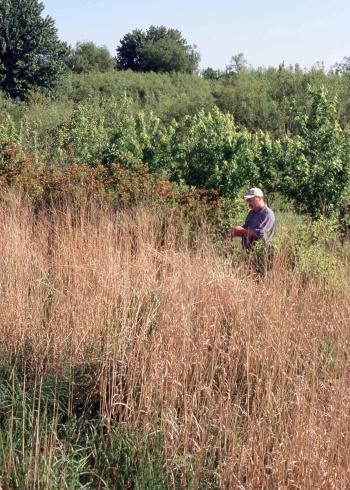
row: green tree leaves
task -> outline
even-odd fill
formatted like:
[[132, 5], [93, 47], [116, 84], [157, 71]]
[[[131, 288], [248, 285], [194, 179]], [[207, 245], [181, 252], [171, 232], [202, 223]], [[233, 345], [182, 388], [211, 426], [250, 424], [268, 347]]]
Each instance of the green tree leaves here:
[[125, 70], [130, 69], [135, 71], [174, 72], [193, 73], [197, 71], [200, 57], [194, 46], [190, 46], [182, 36], [180, 31], [175, 29], [169, 29], [163, 26], [152, 26], [145, 32], [138, 29], [134, 30], [123, 37], [117, 49], [117, 65], [120, 70]]
[[75, 73], [79, 74], [83, 73], [98, 72], [107, 72], [113, 70], [115, 67], [115, 61], [109, 52], [107, 47], [102, 46], [100, 47], [96, 46], [93, 42], [81, 42], [76, 44], [76, 47], [68, 58], [67, 63], [68, 67]]
[[37, 0], [1, 0], [0, 5], [0, 88], [12, 97], [18, 97], [23, 98], [30, 89], [37, 87], [51, 89], [55, 84], [59, 76], [65, 69], [64, 59], [68, 49], [65, 43], [59, 41], [53, 19], [48, 16], [42, 19], [43, 4]]
[[280, 164], [281, 176], [279, 187], [282, 192], [294, 201], [297, 207], [315, 217], [324, 214], [328, 215], [336, 211], [350, 181], [350, 157], [347, 131], [343, 131], [338, 123], [334, 100], [330, 100], [325, 89], [309, 90], [311, 102], [311, 107], [308, 114], [301, 114], [294, 110], [294, 124], [299, 134], [294, 139], [286, 138], [282, 141], [283, 150]]

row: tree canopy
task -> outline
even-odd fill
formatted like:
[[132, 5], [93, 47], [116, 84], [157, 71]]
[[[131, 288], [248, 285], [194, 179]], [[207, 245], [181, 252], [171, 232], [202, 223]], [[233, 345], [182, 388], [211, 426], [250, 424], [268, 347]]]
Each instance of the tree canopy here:
[[130, 69], [134, 71], [149, 72], [147, 71], [162, 72], [174, 72], [193, 73], [197, 71], [200, 58], [195, 46], [190, 46], [182, 36], [180, 31], [176, 29], [169, 29], [163, 26], [151, 26], [146, 32], [138, 29], [134, 30], [123, 37], [117, 49], [117, 63], [118, 69], [123, 70]]
[[114, 69], [116, 63], [114, 59], [111, 55], [107, 47], [103, 46], [97, 46], [92, 42], [78, 42], [68, 58], [67, 65], [74, 73], [82, 74], [80, 73], [88, 73], [96, 71], [99, 72], [107, 72]]
[[41, 15], [44, 8], [43, 4], [37, 0], [0, 0], [0, 88], [12, 97], [23, 98], [30, 89], [37, 87], [51, 89], [65, 68], [64, 60], [68, 50], [67, 45], [59, 40], [53, 19], [47, 15], [44, 19]]

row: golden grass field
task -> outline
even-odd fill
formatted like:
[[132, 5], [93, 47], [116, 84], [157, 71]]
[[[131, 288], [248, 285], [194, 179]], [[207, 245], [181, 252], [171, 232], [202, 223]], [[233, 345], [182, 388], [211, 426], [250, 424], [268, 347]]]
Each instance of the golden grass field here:
[[[274, 267], [265, 277], [255, 278], [238, 255], [228, 253], [239, 244], [213, 244], [203, 230], [193, 237], [185, 225], [181, 229], [169, 213], [142, 208], [116, 212], [106, 206], [88, 203], [75, 210], [69, 205], [36, 213], [22, 200], [11, 194], [2, 197], [0, 213], [0, 326], [2, 363], [21, 366], [23, 389], [40, 391], [43, 378], [50, 376], [57, 380], [67, 375], [71, 381], [67, 415], [73, 412], [73, 399], [79, 399], [84, 408], [98, 399], [98, 414], [108, 436], [108, 428], [114, 424], [131, 428], [142, 434], [160, 433], [162, 441], [160, 458], [168, 479], [168, 488], [277, 489], [350, 489], [350, 310], [348, 282], [326, 284], [318, 278], [288, 267], [288, 258], [283, 247], [277, 250]], [[6, 476], [25, 467], [27, 488], [54, 488], [49, 477], [57, 452], [64, 450], [54, 424], [46, 425], [45, 415], [39, 410], [33, 410], [31, 437], [18, 452], [9, 444], [0, 444], [3, 488], [17, 488]], [[345, 255], [338, 263], [347, 275], [348, 267]], [[63, 475], [57, 488], [69, 488]], [[78, 391], [75, 376], [81, 380]], [[81, 378], [87, 381], [83, 392]], [[70, 488], [107, 488], [100, 486]], [[45, 470], [40, 462], [44, 456]]]

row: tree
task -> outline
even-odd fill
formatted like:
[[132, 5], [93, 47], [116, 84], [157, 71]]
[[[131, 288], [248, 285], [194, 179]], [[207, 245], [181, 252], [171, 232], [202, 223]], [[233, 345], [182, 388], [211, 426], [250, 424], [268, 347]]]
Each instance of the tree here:
[[203, 79], [210, 80], [219, 80], [224, 74], [225, 73], [218, 69], [216, 70], [210, 67], [208, 67], [200, 73]]
[[231, 57], [230, 64], [226, 66], [226, 72], [230, 74], [234, 74], [239, 73], [242, 69], [246, 69], [247, 67], [247, 61], [245, 58], [243, 53], [239, 53]]
[[308, 114], [302, 114], [294, 107], [294, 121], [297, 131], [297, 135], [294, 139], [286, 137], [282, 142], [281, 175], [279, 182], [280, 191], [294, 201], [297, 207], [314, 217], [331, 214], [337, 212], [350, 183], [350, 149], [348, 133], [343, 131], [337, 119], [336, 101], [330, 99], [325, 88], [317, 90], [309, 90], [311, 106]]
[[130, 69], [135, 71], [174, 72], [193, 73], [197, 71], [200, 58], [195, 46], [190, 46], [182, 36], [180, 31], [175, 29], [168, 29], [163, 26], [151, 26], [146, 32], [137, 29], [127, 34], [121, 39], [120, 44], [117, 49], [117, 65], [120, 70], [125, 70]]
[[92, 42], [78, 42], [75, 48], [72, 52], [67, 61], [67, 66], [75, 73], [82, 74], [80, 73], [99, 72], [107, 72], [113, 70], [115, 67], [115, 61], [111, 55], [107, 47], [103, 46], [99, 47]]
[[333, 68], [336, 73], [339, 74], [344, 74], [349, 75], [350, 73], [350, 57], [344, 57], [341, 63], [336, 63]]
[[43, 4], [37, 0], [0, 0], [0, 88], [12, 97], [23, 98], [30, 89], [38, 87], [49, 89], [53, 88], [59, 77], [65, 69], [64, 59], [69, 51], [67, 45], [59, 40], [53, 19], [47, 15], [44, 19], [41, 15], [44, 8]]
[[118, 69], [123, 70], [129, 69], [133, 71], [142, 71], [143, 61], [143, 54], [142, 52], [145, 41], [146, 34], [142, 30], [136, 29], [127, 34], [121, 39], [120, 44], [117, 49], [117, 55], [116, 60]]

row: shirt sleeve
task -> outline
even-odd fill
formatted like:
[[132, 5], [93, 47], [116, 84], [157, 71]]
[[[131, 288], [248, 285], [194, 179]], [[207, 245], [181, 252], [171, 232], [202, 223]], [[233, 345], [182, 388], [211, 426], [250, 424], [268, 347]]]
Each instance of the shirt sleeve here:
[[258, 239], [268, 240], [271, 239], [274, 232], [275, 220], [274, 214], [271, 210], [267, 210], [256, 223], [255, 225], [251, 226], [248, 225], [248, 228], [256, 233]]

